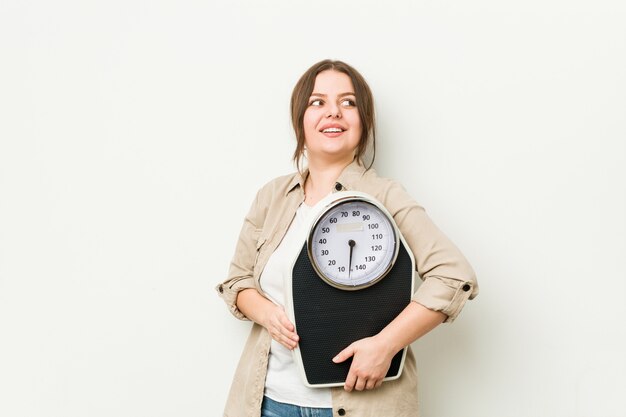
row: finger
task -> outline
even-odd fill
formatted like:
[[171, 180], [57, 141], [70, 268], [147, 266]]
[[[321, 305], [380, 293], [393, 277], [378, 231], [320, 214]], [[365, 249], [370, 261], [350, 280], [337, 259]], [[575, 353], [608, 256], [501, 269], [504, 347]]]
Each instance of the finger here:
[[287, 349], [291, 350], [296, 347], [296, 342], [295, 342], [289, 338], [280, 333], [276, 333], [272, 334], [273, 339], [275, 340], [287, 348]]
[[357, 378], [356, 385], [355, 383], [354, 389], [358, 391], [363, 391], [364, 387], [365, 388], [367, 381], [367, 380], [361, 377], [359, 378]]
[[285, 323], [281, 314], [280, 310], [279, 312], [271, 317], [270, 323], [270, 327], [275, 331], [277, 331], [281, 333], [287, 334], [293, 330], [293, 327], [289, 328], [290, 323], [287, 319], [287, 326], [285, 326]]
[[282, 326], [278, 326], [278, 330], [280, 334], [281, 334], [288, 339], [293, 340], [291, 341], [296, 342], [299, 340], [299, 336], [296, 333], [281, 325]]
[[294, 340], [298, 340], [298, 336], [292, 324], [291, 327], [286, 327], [283, 325], [281, 325], [281, 333]]
[[292, 332], [293, 332], [294, 328], [294, 326], [284, 313], [279, 317], [279, 318], [281, 325], [288, 330]]
[[354, 355], [354, 352], [353, 345], [351, 344], [334, 357], [332, 360], [335, 363], [339, 363], [343, 362]]
[[282, 333], [293, 339], [297, 341], [297, 337], [294, 339], [295, 331], [294, 333], [295, 327], [288, 318], [286, 314], [282, 308], [279, 308], [276, 314], [273, 318], [273, 322], [276, 327], [281, 329], [281, 333]]
[[375, 379], [368, 379], [365, 385], [365, 389], [368, 390], [370, 390], [376, 388], [377, 380]]
[[273, 325], [270, 329], [270, 333], [272, 337], [277, 341], [281, 343], [289, 343], [290, 347], [294, 346], [297, 341], [293, 340], [293, 336], [294, 334], [288, 331], [279, 325]]
[[349, 373], [344, 384], [344, 390], [348, 392], [352, 391], [356, 382], [356, 377], [353, 372], [349, 372]]
[[382, 385], [383, 381], [383, 379], [381, 379], [377, 381], [374, 388], [378, 388]]
[[297, 335], [294, 333], [290, 332], [283, 328], [281, 328], [279, 334], [282, 340], [291, 348], [295, 348], [296, 344], [297, 344]]
[[291, 350], [295, 349], [296, 345], [293, 341], [287, 340], [283, 340], [279, 343], [289, 350]]

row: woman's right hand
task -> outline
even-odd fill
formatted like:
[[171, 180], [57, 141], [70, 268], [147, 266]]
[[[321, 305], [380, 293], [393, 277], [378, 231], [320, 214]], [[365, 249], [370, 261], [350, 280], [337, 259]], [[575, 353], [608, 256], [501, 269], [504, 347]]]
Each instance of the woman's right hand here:
[[297, 345], [299, 338], [295, 332], [295, 328], [288, 318], [282, 306], [276, 305], [272, 303], [272, 307], [268, 308], [261, 324], [268, 330], [272, 338], [290, 350], [293, 350]]
[[294, 349], [297, 345], [299, 338], [295, 331], [295, 327], [290, 321], [282, 306], [275, 304], [267, 298], [262, 295], [254, 288], [250, 288], [242, 290], [238, 293], [236, 301], [237, 308], [248, 318], [259, 324], [268, 330], [272, 338], [290, 350]]

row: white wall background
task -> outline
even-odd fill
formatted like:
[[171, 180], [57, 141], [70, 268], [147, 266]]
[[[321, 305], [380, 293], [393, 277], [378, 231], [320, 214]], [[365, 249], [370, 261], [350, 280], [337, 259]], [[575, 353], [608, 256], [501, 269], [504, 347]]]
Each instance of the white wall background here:
[[422, 412], [425, 417], [626, 417], [622, 398], [626, 389], [626, 273], [626, 76], [626, 5], [621, 0], [441, 1], [188, 1], [3, 1], [0, 8], [0, 411], [2, 417], [219, 416], [250, 324], [233, 320], [212, 289], [225, 276], [241, 222], [257, 188], [275, 176], [290, 172], [293, 141], [288, 114], [289, 93], [300, 74], [315, 61], [329, 57], [350, 62], [368, 78], [377, 100], [379, 144], [377, 171], [401, 181], [469, 258], [478, 273], [482, 292], [453, 325], [444, 325], [415, 344], [421, 373]]

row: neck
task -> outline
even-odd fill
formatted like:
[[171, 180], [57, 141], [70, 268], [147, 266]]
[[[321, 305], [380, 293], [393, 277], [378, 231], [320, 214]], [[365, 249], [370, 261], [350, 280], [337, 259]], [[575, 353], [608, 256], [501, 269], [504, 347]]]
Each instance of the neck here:
[[323, 161], [309, 160], [308, 165], [308, 175], [306, 179], [305, 186], [306, 203], [309, 205], [314, 205], [333, 190], [336, 182], [342, 171], [351, 163], [353, 159], [335, 161]]

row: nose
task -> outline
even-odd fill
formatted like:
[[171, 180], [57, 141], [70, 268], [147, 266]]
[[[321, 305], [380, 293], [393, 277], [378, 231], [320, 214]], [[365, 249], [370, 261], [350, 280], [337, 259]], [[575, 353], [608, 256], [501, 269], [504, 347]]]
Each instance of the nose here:
[[328, 113], [327, 111], [326, 116], [328, 118], [334, 118], [338, 119], [341, 118], [341, 111], [340, 106], [339, 106], [335, 104], [331, 104], [328, 109]]

